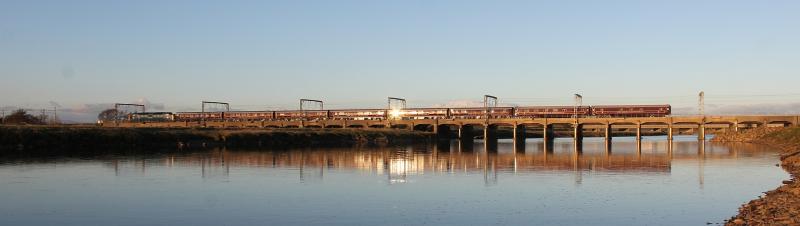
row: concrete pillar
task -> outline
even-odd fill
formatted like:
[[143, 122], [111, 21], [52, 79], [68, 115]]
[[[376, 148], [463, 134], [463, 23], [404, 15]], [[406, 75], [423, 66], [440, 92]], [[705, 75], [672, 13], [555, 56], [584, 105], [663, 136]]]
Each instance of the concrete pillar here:
[[433, 126], [433, 131], [435, 135], [436, 133], [438, 137], [439, 133], [439, 129], [437, 124], [433, 124], [435, 125], [431, 125]]
[[552, 147], [552, 145], [554, 141], [555, 138], [552, 129], [552, 125], [546, 124], [543, 127], [543, 141], [545, 148], [546, 151], [547, 149], [547, 147]]
[[733, 129], [734, 131], [738, 132], [739, 130], [739, 126], [738, 121], [734, 121], [733, 125], [732, 123]]
[[641, 123], [637, 123], [636, 126], [637, 126], [636, 131], [636, 141], [641, 140]]
[[494, 128], [492, 128], [492, 126], [487, 124], [487, 125], [484, 126], [484, 139], [496, 139], [496, 129]]
[[705, 142], [699, 142], [698, 147], [698, 152], [699, 156], [704, 157], [705, 153]]
[[[576, 146], [580, 147], [581, 145], [582, 147], [583, 133], [583, 125], [578, 123], [574, 124], [573, 127], [574, 139]], [[579, 150], [581, 148], [576, 148], [576, 150]]]
[[604, 133], [605, 137], [604, 144], [606, 153], [609, 154], [611, 153], [611, 148], [613, 136], [612, 127], [613, 126], [609, 123], [605, 125]]
[[496, 129], [491, 126], [490, 124], [486, 124], [484, 127], [484, 147], [487, 152], [497, 152], [497, 148]]
[[458, 139], [463, 139], [463, 125], [459, 125], [458, 128], [458, 136], [457, 134]]
[[673, 124], [670, 123], [668, 126], [667, 137], [668, 135], [667, 139], [670, 141], [674, 140], [673, 139]]
[[705, 140], [705, 128], [704, 124], [699, 124], [699, 126], [697, 132], [698, 136], [698, 140]]
[[582, 139], [583, 137], [583, 133], [582, 135], [583, 129], [583, 128], [582, 124], [573, 124], [573, 127], [574, 139]]
[[547, 142], [548, 138], [549, 138], [548, 133], [549, 132], [548, 129], [548, 125], [544, 124], [546, 125], [543, 125], [543, 129], [542, 134], [544, 135], [542, 135], [544, 142]]

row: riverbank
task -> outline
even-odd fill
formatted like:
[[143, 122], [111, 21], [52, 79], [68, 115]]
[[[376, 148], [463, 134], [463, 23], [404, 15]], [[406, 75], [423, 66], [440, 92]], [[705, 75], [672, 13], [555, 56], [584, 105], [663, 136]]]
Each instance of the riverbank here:
[[20, 154], [45, 151], [51, 152], [62, 151], [68, 152], [75, 151], [117, 148], [190, 148], [214, 146], [235, 147], [293, 147], [318, 146], [383, 145], [418, 141], [429, 141], [433, 139], [434, 135], [430, 133], [392, 129], [258, 129], [200, 129], [178, 128], [110, 128], [88, 127], [52, 127], [30, 126], [0, 126], [0, 154]]
[[728, 221], [725, 225], [795, 225], [800, 224], [800, 185], [798, 177], [800, 176], [800, 134], [800, 128], [796, 127], [790, 128], [766, 128], [766, 127], [737, 132], [729, 132], [716, 135], [712, 142], [743, 142], [761, 144], [776, 147], [781, 151], [781, 166], [791, 175], [792, 179], [784, 182], [783, 185], [774, 190], [766, 192], [758, 199], [753, 200], [739, 208], [739, 213]]

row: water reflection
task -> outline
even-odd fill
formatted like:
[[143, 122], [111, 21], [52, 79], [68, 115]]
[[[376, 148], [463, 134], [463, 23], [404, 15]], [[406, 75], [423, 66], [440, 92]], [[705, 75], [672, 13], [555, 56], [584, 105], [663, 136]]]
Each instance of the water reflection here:
[[493, 144], [457, 141], [396, 147], [310, 148], [286, 150], [244, 150], [222, 149], [152, 155], [95, 156], [83, 159], [63, 158], [0, 160], [0, 194], [8, 194], [0, 205], [0, 211], [8, 216], [0, 219], [0, 225], [343, 225], [363, 224], [368, 225], [492, 225], [695, 225], [721, 221], [733, 215], [741, 204], [780, 184], [788, 175], [778, 167], [776, 154], [768, 147], [744, 144], [724, 145], [698, 142], [695, 137], [677, 138], [672, 143], [663, 138], [641, 140], [616, 138], [610, 145], [602, 139], [587, 138], [579, 147], [570, 139], [558, 139], [546, 145], [541, 140], [530, 139], [525, 143], [516, 144], [510, 140], [500, 140]]
[[385, 176], [388, 184], [406, 183], [412, 176], [427, 174], [467, 174], [482, 173], [487, 185], [498, 183], [498, 173], [555, 172], [576, 171], [576, 184], [580, 184], [581, 172], [592, 171], [647, 175], [663, 175], [670, 174], [672, 163], [697, 159], [699, 184], [703, 184], [703, 167], [706, 159], [735, 159], [742, 155], [746, 156], [763, 155], [754, 145], [746, 144], [725, 145], [711, 144], [689, 140], [677, 140], [673, 142], [661, 140], [626, 141], [619, 139], [610, 144], [602, 140], [587, 139], [579, 148], [570, 139], [552, 141], [549, 147], [540, 141], [530, 140], [523, 145], [504, 140], [491, 144], [453, 141], [429, 145], [417, 145], [401, 147], [361, 148], [342, 148], [275, 150], [236, 150], [218, 149], [211, 151], [185, 154], [181, 153], [154, 157], [116, 157], [105, 164], [119, 176], [130, 175], [135, 172], [144, 175], [149, 167], [193, 167], [199, 170], [201, 178], [227, 177], [233, 168], [247, 167], [292, 169], [297, 171], [298, 180], [304, 181], [310, 176], [323, 180], [326, 170], [353, 170]]

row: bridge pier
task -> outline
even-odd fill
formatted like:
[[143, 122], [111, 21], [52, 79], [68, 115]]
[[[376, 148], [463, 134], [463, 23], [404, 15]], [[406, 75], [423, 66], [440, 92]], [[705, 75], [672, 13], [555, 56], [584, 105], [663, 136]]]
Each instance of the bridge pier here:
[[699, 156], [704, 158], [705, 156], [705, 142], [699, 142], [698, 147], [698, 154]]
[[706, 136], [705, 135], [705, 128], [704, 124], [700, 124], [699, 123], [697, 132], [698, 136], [698, 140], [705, 140]]
[[577, 123], [573, 125], [574, 141], [574, 142], [576, 146], [575, 150], [579, 152], [581, 148], [579, 147], [582, 147], [583, 135], [583, 125], [579, 123]]
[[667, 139], [668, 141], [672, 141], [673, 139], [673, 131], [674, 129], [672, 124], [671, 123], [668, 125], [667, 132]]
[[605, 147], [606, 153], [610, 153], [611, 149], [612, 142], [613, 136], [612, 125], [609, 123], [608, 122], [605, 126], [604, 132], [605, 137], [604, 141], [605, 143]]
[[484, 125], [484, 139], [489, 139], [496, 140], [496, 127], [490, 125], [486, 125], [485, 127]]
[[637, 123], [636, 126], [637, 126], [636, 129], [636, 139], [637, 141], [641, 140], [642, 136], [641, 135], [641, 127], [642, 129], [641, 123]]
[[543, 127], [543, 142], [545, 149], [545, 151], [551, 151], [552, 149], [555, 137], [553, 133], [553, 129], [551, 124], [544, 124]]
[[483, 137], [484, 141], [484, 145], [486, 152], [496, 152], [497, 150], [497, 144], [496, 127], [488, 124], [487, 123], [484, 127], [484, 135]]
[[738, 121], [735, 121], [732, 125], [734, 131], [738, 132], [739, 130], [739, 125]]

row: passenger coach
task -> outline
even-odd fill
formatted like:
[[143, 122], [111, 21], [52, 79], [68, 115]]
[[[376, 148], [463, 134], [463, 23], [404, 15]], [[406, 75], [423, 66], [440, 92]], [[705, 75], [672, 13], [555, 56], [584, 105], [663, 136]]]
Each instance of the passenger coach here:
[[335, 120], [381, 120], [387, 118], [388, 110], [384, 109], [347, 109], [343, 110], [329, 110], [329, 117]]
[[597, 117], [663, 117], [667, 116], [671, 114], [671, 105], [602, 105], [600, 106], [592, 106], [592, 114]]
[[516, 117], [525, 118], [568, 118], [576, 116], [581, 117], [585, 117], [591, 115], [591, 107], [587, 106], [533, 106], [529, 107], [517, 107], [515, 112]]

